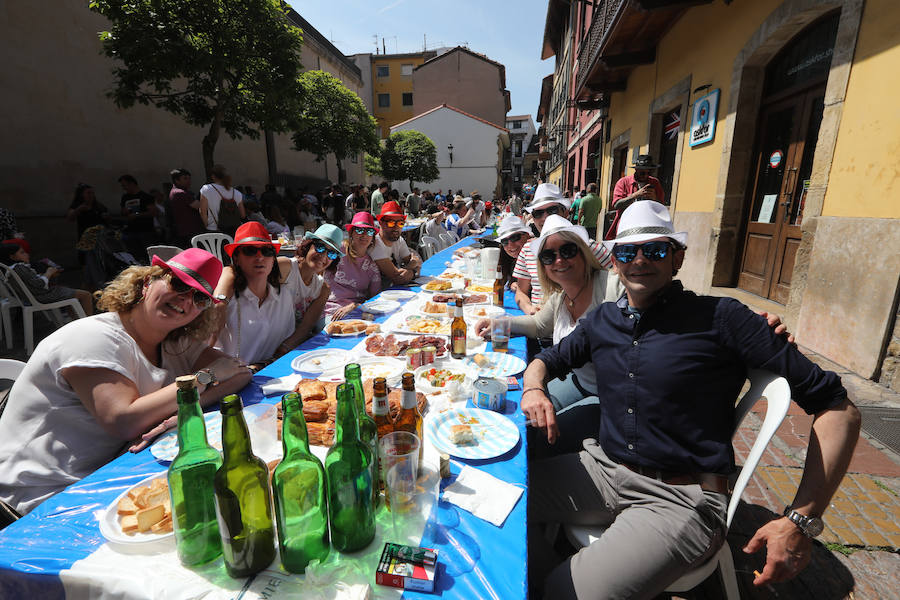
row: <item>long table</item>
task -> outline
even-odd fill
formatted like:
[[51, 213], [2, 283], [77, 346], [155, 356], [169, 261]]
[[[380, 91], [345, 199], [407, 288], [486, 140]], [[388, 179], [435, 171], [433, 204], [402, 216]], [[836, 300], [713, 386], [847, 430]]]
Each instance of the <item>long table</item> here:
[[[199, 589], [196, 582], [162, 582], [157, 585], [137, 584], [130, 580], [141, 577], [153, 582], [153, 573], [164, 573], [169, 561], [178, 564], [173, 552], [150, 555], [138, 553], [120, 556], [100, 534], [97, 512], [105, 509], [117, 496], [148, 476], [165, 471], [167, 464], [158, 462], [147, 449], [136, 454], [125, 453], [84, 479], [45, 501], [24, 518], [0, 532], [0, 598], [172, 598], [176, 588], [178, 597], [252, 598], [277, 597], [272, 590], [297, 590], [289, 596], [301, 598], [303, 576], [285, 574], [277, 563], [253, 578], [232, 581], [225, 574], [221, 557], [197, 572], [204, 578]], [[435, 594], [451, 599], [494, 598], [526, 598], [526, 532], [527, 478], [525, 420], [519, 408], [521, 391], [509, 391], [506, 415], [519, 427], [520, 441], [512, 450], [497, 458], [473, 461], [451, 460], [451, 472], [456, 476], [465, 463], [523, 489], [523, 495], [499, 528], [439, 498], [433, 505], [421, 533], [420, 544], [440, 551], [434, 594], [404, 591], [403, 598], [433, 598]], [[361, 338], [333, 338], [321, 332], [258, 373], [241, 394], [246, 406], [276, 403], [280, 398], [264, 396], [259, 385], [270, 378], [291, 373], [290, 362], [300, 354], [323, 346], [351, 349]], [[370, 548], [363, 553], [339, 556], [346, 563], [369, 574], [374, 597], [398, 597], [397, 589], [375, 585], [373, 557], [381, 548]], [[421, 274], [436, 275], [444, 270], [455, 249], [475, 243], [472, 238], [467, 238], [426, 260]], [[510, 339], [510, 352], [525, 359], [524, 338]], [[509, 313], [518, 315], [511, 293], [507, 292], [504, 304]], [[124, 573], [103, 566], [117, 560], [128, 567]], [[379, 514], [379, 527], [384, 527], [391, 517]], [[375, 320], [383, 322], [387, 315]]]

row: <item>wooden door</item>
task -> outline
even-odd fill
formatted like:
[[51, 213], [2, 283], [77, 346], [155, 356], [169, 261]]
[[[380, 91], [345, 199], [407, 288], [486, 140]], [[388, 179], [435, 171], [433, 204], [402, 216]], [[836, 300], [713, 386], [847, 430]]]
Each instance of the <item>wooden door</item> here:
[[819, 126], [821, 122], [824, 93], [824, 87], [818, 87], [771, 104], [761, 111], [759, 136], [752, 202], [746, 234], [738, 286], [743, 289], [784, 304], [788, 301], [794, 262], [801, 235], [800, 224]]

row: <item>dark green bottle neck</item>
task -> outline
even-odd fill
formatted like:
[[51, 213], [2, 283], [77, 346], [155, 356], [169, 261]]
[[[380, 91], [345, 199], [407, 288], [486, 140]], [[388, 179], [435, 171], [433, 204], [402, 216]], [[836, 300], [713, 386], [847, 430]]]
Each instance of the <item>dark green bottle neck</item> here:
[[282, 433], [283, 455], [285, 459], [292, 455], [310, 454], [307, 426], [299, 400], [295, 402], [287, 401], [283, 401], [282, 405], [283, 409], [283, 429]]
[[359, 369], [348, 369], [345, 373], [346, 382], [353, 388], [354, 402], [357, 419], [360, 423], [367, 420], [373, 420], [368, 415], [365, 408], [365, 399], [364, 390]]
[[349, 385], [346, 393], [338, 396], [336, 412], [335, 445], [348, 442], [357, 442], [360, 440], [359, 425], [355, 403], [355, 394]]
[[178, 423], [177, 438], [179, 450], [181, 452], [198, 448], [205, 448], [209, 446], [203, 415], [199, 403], [199, 395], [195, 387], [189, 390], [178, 390], [177, 394], [178, 412]]
[[244, 416], [240, 407], [231, 407], [222, 413], [223, 449], [225, 463], [248, 460], [252, 454], [249, 432]]

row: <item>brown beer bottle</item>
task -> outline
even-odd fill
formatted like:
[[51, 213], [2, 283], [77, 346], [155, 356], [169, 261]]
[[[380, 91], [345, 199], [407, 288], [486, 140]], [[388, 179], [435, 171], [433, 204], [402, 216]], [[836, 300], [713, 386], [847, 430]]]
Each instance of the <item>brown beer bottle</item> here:
[[402, 401], [401, 410], [394, 425], [394, 431], [404, 431], [415, 434], [420, 439], [419, 450], [420, 465], [424, 446], [423, 435], [423, 419], [418, 407], [414, 377], [413, 373], [407, 372], [402, 375]]
[[388, 393], [386, 379], [382, 377], [378, 377], [374, 379], [374, 395], [372, 407], [372, 411], [378, 438], [379, 439], [394, 431], [394, 425], [391, 419], [388, 398]]
[[504, 283], [501, 265], [499, 260], [498, 260], [493, 287], [493, 305], [496, 306], [502, 307], [504, 299]]
[[457, 297], [454, 310], [454, 317], [451, 323], [451, 354], [452, 358], [457, 359], [465, 358], [467, 347], [467, 326], [463, 316], [463, 301], [461, 297]]

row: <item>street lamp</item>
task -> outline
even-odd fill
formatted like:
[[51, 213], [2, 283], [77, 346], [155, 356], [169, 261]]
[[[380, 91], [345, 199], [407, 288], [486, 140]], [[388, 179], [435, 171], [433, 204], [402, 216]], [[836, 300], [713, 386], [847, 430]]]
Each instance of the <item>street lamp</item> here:
[[450, 144], [446, 147], [448, 148], [450, 165], [453, 161], [453, 148], [454, 148], [452, 144]]

